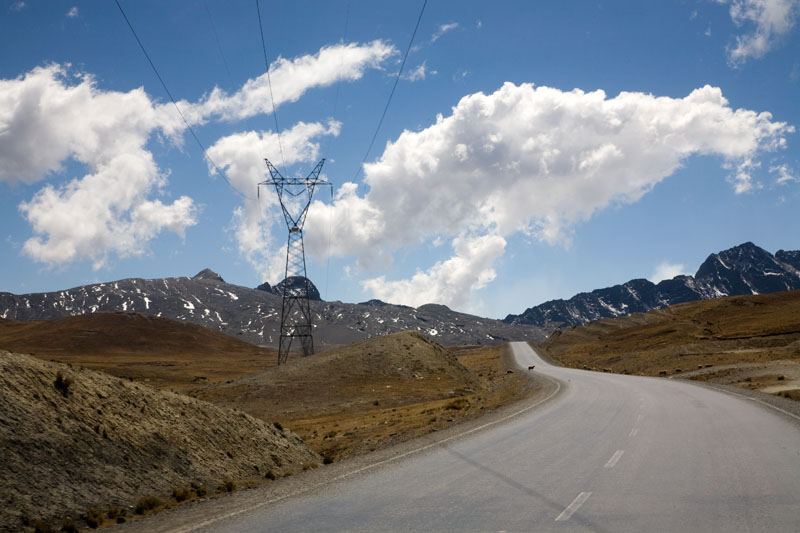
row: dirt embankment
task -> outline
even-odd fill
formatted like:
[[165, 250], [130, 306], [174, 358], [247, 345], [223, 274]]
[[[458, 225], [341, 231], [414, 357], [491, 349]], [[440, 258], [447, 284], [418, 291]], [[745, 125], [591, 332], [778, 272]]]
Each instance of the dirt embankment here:
[[617, 319], [609, 319], [554, 333], [547, 342], [537, 345], [547, 356], [568, 367], [645, 375], [677, 376], [752, 389], [800, 400], [800, 290], [761, 295], [739, 296], [676, 305], [664, 309]]
[[97, 372], [44, 361], [32, 357], [2, 351], [0, 359], [0, 530], [17, 531], [40, 520], [58, 529], [65, 518], [77, 525], [113, 518], [129, 519], [138, 505], [142, 513], [169, 502], [232, 488], [255, 479], [276, 478], [322, 462], [320, 457], [305, 446], [298, 436], [241, 412]]

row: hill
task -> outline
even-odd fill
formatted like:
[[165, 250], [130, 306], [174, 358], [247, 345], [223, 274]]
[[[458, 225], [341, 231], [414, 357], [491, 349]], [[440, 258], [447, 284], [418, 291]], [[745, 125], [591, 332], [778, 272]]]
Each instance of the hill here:
[[650, 375], [675, 375], [726, 384], [733, 384], [800, 399], [800, 291], [785, 291], [769, 294], [731, 297], [681, 304], [624, 318], [606, 319], [555, 333], [544, 343], [537, 345], [548, 356], [568, 367]]
[[201, 385], [186, 392], [191, 395], [223, 406], [236, 407], [264, 420], [275, 420], [297, 432], [312, 449], [332, 459], [364, 452], [427, 433], [466, 417], [471, 417], [521, 396], [528, 384], [524, 378], [509, 371], [509, 362], [502, 357], [503, 347], [488, 347], [482, 350], [463, 350], [457, 355], [415, 332], [402, 332], [359, 342], [305, 358], [290, 360], [289, 364], [223, 383]]
[[297, 436], [246, 414], [166, 391], [160, 391], [99, 372], [39, 360], [33, 357], [2, 351], [0, 359], [0, 531], [18, 531], [40, 519], [57, 528], [65, 517], [78, 525], [101, 515], [124, 515], [129, 507], [140, 501], [142, 511], [160, 501], [169, 502], [213, 492], [221, 485], [224, 491], [236, 483], [294, 472], [320, 460]]
[[567, 300], [554, 300], [526, 309], [521, 315], [508, 315], [503, 321], [510, 324], [526, 324], [553, 329], [579, 325], [605, 318], [613, 318], [665, 307], [676, 304], [735, 295], [760, 294], [800, 289], [800, 251], [779, 251], [774, 255], [749, 242], [709, 256], [699, 268], [695, 276], [680, 276], [655, 284], [645, 279], [636, 279], [623, 284], [579, 294]]
[[201, 326], [132, 312], [100, 312], [52, 320], [18, 321], [0, 319], [0, 349], [21, 353], [35, 354], [38, 358], [79, 365], [107, 372], [119, 377], [146, 380], [156, 387], [179, 390], [200, 382], [222, 381], [257, 372], [275, 365], [277, 357], [275, 350], [258, 347], [235, 338]]

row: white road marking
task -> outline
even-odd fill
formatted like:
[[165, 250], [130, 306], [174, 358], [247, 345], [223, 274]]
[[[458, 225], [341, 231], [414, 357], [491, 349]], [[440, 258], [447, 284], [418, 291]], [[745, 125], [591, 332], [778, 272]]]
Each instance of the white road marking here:
[[606, 468], [613, 468], [617, 463], [623, 454], [625, 450], [617, 450], [604, 466]]
[[592, 492], [581, 492], [573, 501], [569, 506], [564, 509], [564, 511], [555, 518], [555, 521], [565, 521], [569, 519], [588, 499], [591, 496]]
[[630, 431], [629, 436], [630, 437], [636, 437], [637, 433], [638, 435], [639, 428], [634, 428]]
[[640, 414], [638, 415], [637, 416], [637, 422], [641, 421], [644, 417], [644, 415]]

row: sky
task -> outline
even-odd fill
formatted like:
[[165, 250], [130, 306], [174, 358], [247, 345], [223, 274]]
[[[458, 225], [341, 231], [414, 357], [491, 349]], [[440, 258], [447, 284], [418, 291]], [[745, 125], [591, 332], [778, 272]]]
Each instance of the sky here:
[[[1, 0], [0, 19], [0, 290], [18, 294], [59, 290], [101, 281], [193, 275], [209, 267], [230, 283], [251, 287], [283, 279], [288, 235], [274, 191], [256, 186], [269, 177], [265, 157], [286, 177], [305, 177], [323, 157], [322, 177], [334, 186], [316, 189], [304, 229], [308, 274], [326, 300], [358, 302], [373, 298], [414, 306], [436, 302], [460, 311], [497, 318], [555, 299], [644, 277], [654, 282], [695, 271], [708, 255], [751, 240], [768, 251], [800, 249], [800, 0], [564, 1], [559, 2], [439, 0], [422, 1], [261, 1], [263, 48], [256, 1], [119, 1], [169, 92], [164, 89], [115, 2]], [[399, 72], [401, 76], [373, 146], [369, 148]]]

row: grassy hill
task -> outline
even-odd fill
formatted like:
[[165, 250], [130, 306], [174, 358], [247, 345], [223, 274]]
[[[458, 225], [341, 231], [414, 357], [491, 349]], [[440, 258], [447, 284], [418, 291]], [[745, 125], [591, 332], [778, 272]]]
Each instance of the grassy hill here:
[[800, 399], [800, 291], [787, 291], [761, 295], [739, 296], [682, 304], [655, 311], [623, 318], [602, 320], [583, 326], [555, 333], [544, 343], [537, 345], [545, 354], [565, 366], [634, 374], [673, 376], [677, 374], [694, 379], [734, 385]]

